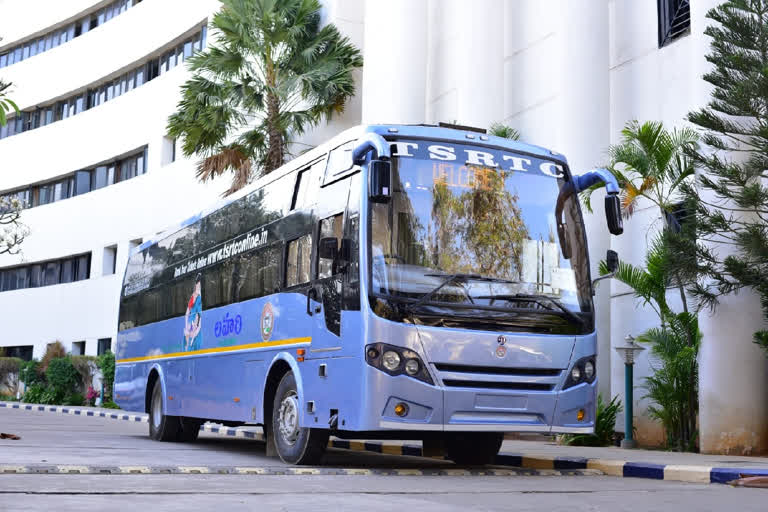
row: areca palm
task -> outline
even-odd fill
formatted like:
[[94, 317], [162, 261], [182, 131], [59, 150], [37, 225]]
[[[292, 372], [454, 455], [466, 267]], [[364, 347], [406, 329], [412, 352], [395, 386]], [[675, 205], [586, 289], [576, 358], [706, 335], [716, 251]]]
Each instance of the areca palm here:
[[[679, 200], [681, 184], [694, 175], [694, 167], [692, 161], [687, 157], [688, 151], [698, 146], [698, 134], [689, 128], [666, 130], [661, 122], [646, 122], [641, 125], [638, 121], [629, 121], [622, 131], [622, 143], [610, 147], [609, 154], [611, 160], [609, 169], [617, 179], [622, 190], [622, 205], [624, 216], [629, 219], [634, 212], [639, 198], [644, 197], [660, 208], [663, 214], [672, 213]], [[585, 191], [582, 196], [588, 208], [591, 195], [602, 183]]]
[[193, 76], [184, 84], [177, 110], [169, 119], [168, 132], [172, 137], [183, 137], [181, 148], [185, 155], [202, 157], [197, 170], [198, 177], [202, 182], [232, 171], [233, 177], [228, 194], [240, 189], [258, 174], [270, 173], [285, 162], [291, 137], [301, 135], [309, 128], [343, 111], [344, 104], [355, 92], [353, 71], [362, 66], [362, 58], [358, 49], [331, 24], [321, 26], [321, 6], [318, 0], [223, 0], [221, 10], [213, 18], [211, 23], [218, 40], [189, 60]]
[[7, 112], [14, 110], [17, 114], [19, 111], [18, 106], [9, 98], [7, 96], [7, 90], [11, 87], [11, 83], [4, 82], [0, 79], [0, 126], [5, 126], [7, 119]]

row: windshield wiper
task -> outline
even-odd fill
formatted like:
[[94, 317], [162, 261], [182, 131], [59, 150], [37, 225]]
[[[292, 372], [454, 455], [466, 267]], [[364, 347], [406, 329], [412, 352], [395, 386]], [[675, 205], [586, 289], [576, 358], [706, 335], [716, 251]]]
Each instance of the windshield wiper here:
[[[414, 308], [427, 302], [430, 298], [444, 287], [458, 279], [468, 280], [469, 279], [486, 279], [482, 276], [477, 274], [461, 273], [455, 273], [450, 275], [442, 274], [423, 274], [428, 277], [446, 277], [446, 279], [437, 287], [419, 297], [416, 301], [405, 306], [407, 310], [412, 311]], [[471, 302], [473, 302], [472, 298], [467, 293], [467, 296]]]
[[[511, 301], [525, 302], [534, 303], [546, 308], [547, 307], [544, 301], [548, 301], [552, 305], [553, 305], [562, 312], [570, 319], [574, 321], [584, 328], [585, 324], [585, 320], [575, 313], [564, 306], [561, 302], [554, 298], [544, 295], [516, 294], [500, 294], [498, 295], [493, 295], [481, 296], [475, 297], [481, 299], [497, 299]], [[548, 310], [553, 311], [551, 307]]]

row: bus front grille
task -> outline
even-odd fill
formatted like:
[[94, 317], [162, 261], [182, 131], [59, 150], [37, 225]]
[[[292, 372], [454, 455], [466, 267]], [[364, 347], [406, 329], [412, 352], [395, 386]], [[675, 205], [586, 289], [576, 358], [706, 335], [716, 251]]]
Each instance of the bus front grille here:
[[436, 363], [435, 368], [441, 372], [485, 374], [498, 375], [509, 375], [543, 377], [559, 377], [563, 370], [559, 369], [518, 368], [495, 367], [453, 364]]
[[443, 380], [443, 384], [447, 387], [480, 388], [489, 389], [502, 389], [524, 391], [550, 391], [554, 388], [554, 384], [515, 382], [483, 381], [459, 380]]

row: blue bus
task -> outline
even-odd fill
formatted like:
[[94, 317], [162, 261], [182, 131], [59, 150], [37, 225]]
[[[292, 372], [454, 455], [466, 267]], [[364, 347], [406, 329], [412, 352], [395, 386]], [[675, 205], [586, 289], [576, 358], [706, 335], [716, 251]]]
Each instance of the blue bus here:
[[485, 464], [497, 454], [505, 432], [586, 433], [594, 430], [596, 391], [596, 336], [586, 235], [577, 192], [605, 182], [608, 229], [616, 235], [622, 232], [617, 183], [605, 169], [572, 176], [564, 156], [545, 149], [489, 135], [466, 127], [387, 125], [356, 127], [309, 151], [220, 203], [137, 248], [129, 258], [121, 291], [113, 398], [125, 410], [149, 412], [149, 436], [159, 441], [194, 441], [203, 422], [263, 425], [268, 453], [294, 465], [319, 463], [331, 436], [350, 439], [420, 439], [431, 453], [440, 450], [450, 459], [460, 464]]

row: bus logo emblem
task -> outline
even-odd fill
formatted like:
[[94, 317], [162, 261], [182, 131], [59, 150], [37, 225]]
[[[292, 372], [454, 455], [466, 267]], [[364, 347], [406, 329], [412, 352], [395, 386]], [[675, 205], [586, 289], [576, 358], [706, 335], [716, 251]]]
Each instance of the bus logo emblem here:
[[506, 340], [505, 336], [501, 335], [499, 335], [497, 339], [498, 344], [501, 346], [505, 345], [506, 344]]
[[260, 326], [261, 330], [261, 334], [264, 341], [267, 341], [271, 338], [274, 327], [274, 314], [273, 309], [270, 303], [266, 303], [264, 307], [262, 312]]
[[499, 346], [495, 351], [496, 356], [500, 358], [504, 358], [506, 354], [507, 350], [506, 347], [502, 346]]

